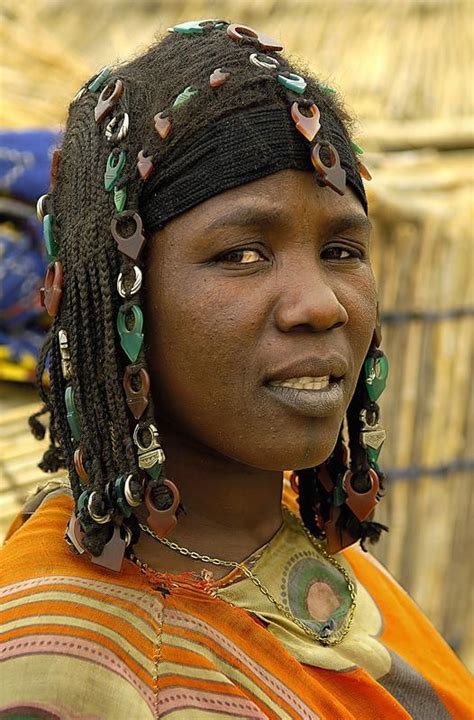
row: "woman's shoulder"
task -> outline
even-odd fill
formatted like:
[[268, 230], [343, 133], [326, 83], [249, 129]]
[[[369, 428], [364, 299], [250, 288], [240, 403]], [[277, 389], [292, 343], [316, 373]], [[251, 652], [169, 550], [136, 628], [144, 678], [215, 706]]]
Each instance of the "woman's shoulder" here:
[[[20, 699], [22, 709], [39, 709], [52, 713], [51, 717], [152, 717], [153, 694], [147, 679], [153, 675], [152, 647], [155, 633], [153, 618], [159, 617], [162, 605], [159, 598], [146, 593], [143, 582], [136, 572], [114, 573], [95, 566], [87, 559], [74, 554], [63, 537], [72, 509], [72, 499], [65, 488], [49, 488], [27, 504], [14, 523], [0, 554], [1, 579], [0, 606], [3, 663], [0, 702], [0, 709], [17, 708]], [[92, 684], [96, 691], [84, 692]]]

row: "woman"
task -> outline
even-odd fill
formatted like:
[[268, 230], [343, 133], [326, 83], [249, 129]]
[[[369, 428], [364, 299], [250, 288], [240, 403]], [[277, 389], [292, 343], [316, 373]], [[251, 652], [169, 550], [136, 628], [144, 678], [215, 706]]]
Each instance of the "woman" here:
[[[356, 542], [377, 539], [383, 527], [371, 518], [384, 486], [377, 460], [384, 439], [377, 403], [389, 370], [380, 346], [375, 287], [369, 259], [369, 220], [361, 175], [368, 176], [349, 139], [350, 120], [333, 91], [295, 68], [283, 57], [279, 43], [253, 29], [212, 20], [179, 24], [158, 44], [126, 65], [103, 70], [83, 87], [72, 103], [61, 154], [55, 157], [52, 192], [38, 202], [51, 263], [42, 298], [54, 321], [38, 373], [50, 355], [51, 391], [39, 385], [45, 408], [51, 412], [51, 446], [43, 462], [47, 470], [67, 466], [71, 488], [47, 487], [32, 499], [10, 533], [3, 555], [5, 612], [4, 673], [1, 694], [5, 717], [116, 718], [460, 718], [468, 716], [467, 673], [410, 599]], [[40, 436], [43, 428], [35, 415], [31, 427]], [[283, 470], [296, 469], [283, 489]]]

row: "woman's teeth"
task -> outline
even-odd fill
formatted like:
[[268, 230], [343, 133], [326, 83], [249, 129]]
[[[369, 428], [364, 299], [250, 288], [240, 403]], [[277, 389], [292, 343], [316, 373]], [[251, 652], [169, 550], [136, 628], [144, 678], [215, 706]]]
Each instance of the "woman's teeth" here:
[[319, 390], [327, 388], [330, 382], [330, 376], [325, 376], [321, 377], [308, 377], [292, 378], [280, 381], [273, 381], [268, 384], [274, 386], [286, 387], [304, 390]]

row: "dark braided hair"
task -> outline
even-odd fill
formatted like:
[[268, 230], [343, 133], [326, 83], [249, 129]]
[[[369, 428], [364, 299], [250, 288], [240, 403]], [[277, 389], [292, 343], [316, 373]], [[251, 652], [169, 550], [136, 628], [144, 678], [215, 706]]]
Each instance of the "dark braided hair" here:
[[[44, 408], [29, 419], [32, 432], [39, 439], [45, 431], [37, 416], [50, 411], [50, 445], [40, 466], [46, 471], [67, 467], [78, 516], [84, 532], [83, 545], [97, 557], [113, 532], [113, 522], [96, 523], [87, 505], [77, 506], [84, 489], [74, 459], [76, 444], [71, 437], [64, 397], [67, 384], [72, 385], [81, 431], [80, 444], [88, 491], [94, 491], [92, 514], [120, 516], [110, 490], [118, 476], [141, 477], [132, 436], [133, 424], [128, 414], [122, 381], [127, 361], [122, 352], [116, 327], [117, 314], [122, 310], [127, 322], [132, 300], [117, 293], [117, 276], [121, 270], [128, 288], [134, 261], [121, 257], [110, 231], [110, 220], [117, 214], [113, 193], [104, 191], [104, 172], [110, 153], [126, 152], [126, 167], [116, 189], [127, 189], [127, 210], [139, 213], [144, 221], [144, 233], [152, 234], [147, 219], [155, 198], [137, 172], [136, 158], [140, 150], [151, 159], [160, 182], [166, 185], [177, 147], [223, 118], [263, 106], [287, 108], [297, 99], [306, 108], [313, 100], [324, 117], [330, 118], [350, 147], [351, 120], [338, 97], [305, 70], [300, 70], [278, 53], [278, 74], [297, 73], [307, 80], [305, 99], [276, 82], [275, 73], [249, 63], [249, 51], [256, 50], [254, 40], [245, 37], [240, 43], [230, 41], [224, 29], [210, 26], [200, 35], [169, 34], [143, 54], [115, 68], [107, 82], [123, 81], [123, 92], [115, 109], [117, 124], [110, 142], [105, 138], [103, 126], [93, 120], [99, 92], [83, 91], [70, 105], [55, 188], [47, 197], [45, 211], [54, 217], [54, 230], [65, 279], [60, 309], [46, 338], [37, 369], [37, 384]], [[317, 510], [327, 515], [328, 502], [317, 480], [317, 468], [299, 472], [300, 508], [303, 521], [313, 535], [322, 536], [314, 520]], [[358, 439], [359, 408], [369, 406], [361, 378], [348, 412], [349, 443], [355, 483], [363, 483], [367, 473], [367, 456]], [[344, 506], [339, 520], [357, 538], [376, 538], [381, 527], [369, 522], [359, 523]], [[63, 329], [67, 332], [72, 372], [67, 382], [62, 374], [58, 332]], [[165, 143], [155, 131], [153, 117], [160, 111], [171, 118], [173, 131]], [[341, 433], [328, 465], [335, 478], [345, 471]], [[230, 73], [230, 78], [218, 93], [209, 87], [209, 74], [218, 67]], [[172, 107], [175, 97], [188, 86], [200, 90], [191, 100], [175, 111]], [[138, 539], [139, 527], [132, 513], [124, 514], [134, 542]], [[126, 112], [131, 120], [127, 137], [119, 139], [117, 129]], [[155, 480], [155, 503], [167, 503], [167, 496]], [[152, 397], [140, 421], [154, 422]], [[146, 368], [145, 345], [136, 360], [137, 368]], [[49, 360], [50, 389], [43, 385], [44, 369]], [[322, 126], [317, 141], [331, 140]], [[120, 230], [124, 237], [134, 229], [131, 222]], [[143, 288], [133, 298], [134, 304], [140, 304]]]

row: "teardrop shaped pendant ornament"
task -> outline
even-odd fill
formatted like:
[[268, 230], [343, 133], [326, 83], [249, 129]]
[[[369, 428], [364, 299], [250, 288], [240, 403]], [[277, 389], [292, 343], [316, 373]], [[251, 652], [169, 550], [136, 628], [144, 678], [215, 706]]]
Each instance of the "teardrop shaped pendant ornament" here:
[[376, 402], [384, 390], [385, 389], [389, 370], [388, 358], [383, 353], [378, 357], [368, 357], [364, 363], [365, 383], [368, 395], [372, 402]]
[[312, 103], [307, 109], [312, 115], [309, 117], [303, 114], [299, 109], [299, 104], [296, 100], [291, 107], [291, 116], [299, 132], [310, 142], [314, 139], [320, 128], [320, 112], [316, 104]]
[[[330, 143], [325, 142], [316, 144], [312, 151], [311, 156], [312, 163], [316, 170], [319, 176], [319, 181], [323, 184], [328, 186], [340, 195], [344, 195], [346, 184], [346, 171], [341, 167], [339, 155], [335, 147]], [[327, 148], [331, 165], [326, 165], [321, 158], [321, 149]]]
[[379, 479], [377, 474], [371, 467], [367, 473], [371, 483], [370, 489], [365, 492], [358, 492], [354, 489], [351, 481], [353, 476], [351, 471], [346, 471], [343, 482], [343, 487], [347, 495], [346, 503], [350, 510], [357, 518], [361, 522], [367, 519], [377, 504], [377, 497], [380, 487]]
[[179, 492], [175, 484], [167, 479], [163, 479], [163, 485], [169, 490], [171, 497], [171, 503], [169, 507], [164, 510], [160, 510], [154, 505], [152, 497], [152, 487], [149, 483], [145, 492], [145, 504], [148, 511], [148, 515], [146, 521], [150, 529], [160, 537], [165, 537], [177, 524], [176, 512], [180, 502], [180, 497]]
[[[143, 314], [139, 306], [133, 304], [131, 308], [124, 310], [120, 308], [117, 318], [117, 328], [120, 338], [122, 348], [132, 362], [136, 361], [142, 347], [144, 336], [142, 332], [143, 328]], [[133, 318], [133, 323], [131, 327], [127, 327], [127, 320], [131, 311]]]

